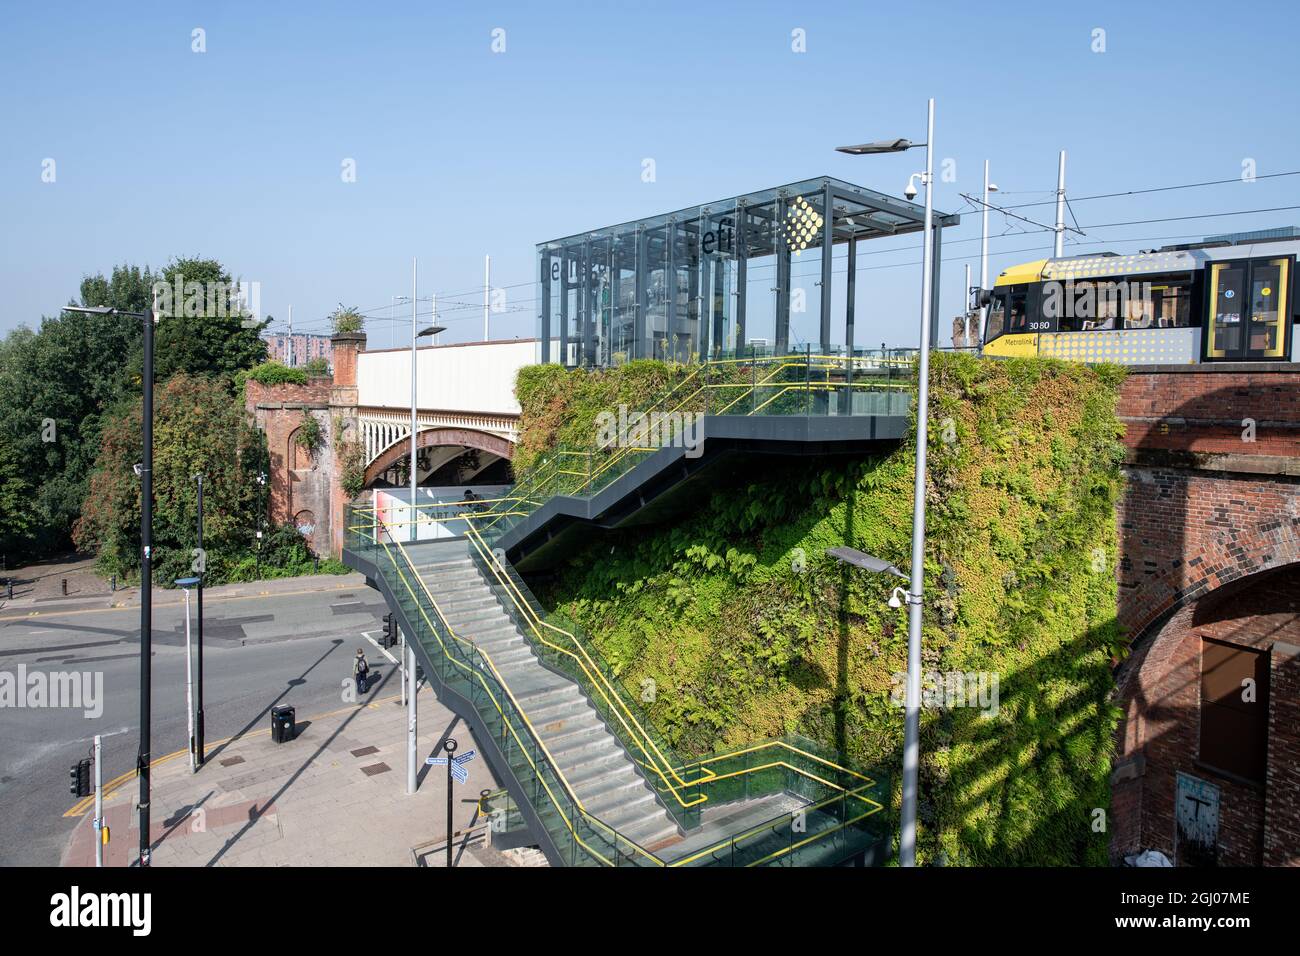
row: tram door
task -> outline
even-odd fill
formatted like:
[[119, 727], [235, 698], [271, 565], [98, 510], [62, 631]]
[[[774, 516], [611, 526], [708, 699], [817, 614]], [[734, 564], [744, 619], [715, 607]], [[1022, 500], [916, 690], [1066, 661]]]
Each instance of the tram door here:
[[1206, 359], [1211, 360], [1262, 360], [1283, 358], [1289, 345], [1291, 318], [1290, 307], [1293, 259], [1289, 256], [1209, 263], [1208, 310], [1206, 334]]

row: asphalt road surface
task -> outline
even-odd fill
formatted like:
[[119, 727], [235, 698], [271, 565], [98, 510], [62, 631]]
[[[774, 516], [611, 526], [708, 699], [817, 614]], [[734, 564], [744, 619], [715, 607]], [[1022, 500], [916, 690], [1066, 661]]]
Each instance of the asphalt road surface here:
[[[102, 674], [102, 715], [87, 718], [83, 708], [0, 706], [0, 865], [58, 865], [75, 820], [62, 815], [77, 800], [69, 792], [69, 767], [88, 753], [95, 733], [103, 737], [104, 782], [135, 767], [139, 728], [139, 609], [135, 606], [118, 608], [46, 605], [34, 617], [28, 608], [0, 607], [0, 676], [34, 672], [87, 674], [88, 687]], [[381, 598], [354, 575], [342, 589], [337, 582], [294, 591], [291, 582], [277, 582], [280, 591], [224, 598], [216, 588], [205, 599], [205, 702], [207, 740], [219, 740], [249, 728], [269, 727], [269, 708], [282, 703], [296, 706], [299, 720], [343, 706], [343, 681], [349, 678], [356, 647], [364, 647], [372, 669], [373, 695], [397, 692], [395, 669], [360, 633], [367, 630], [377, 638], [385, 610]], [[187, 747], [184, 611], [177, 592], [155, 592], [152, 665], [152, 753], [155, 758]]]

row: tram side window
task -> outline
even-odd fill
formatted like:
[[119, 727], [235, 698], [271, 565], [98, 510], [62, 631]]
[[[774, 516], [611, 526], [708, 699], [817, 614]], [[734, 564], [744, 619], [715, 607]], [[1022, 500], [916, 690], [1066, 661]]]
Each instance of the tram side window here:
[[1006, 303], [1007, 297], [1005, 292], [997, 292], [992, 297], [986, 322], [985, 341], [990, 341], [1005, 332], [1006, 310]]
[[1025, 332], [1028, 327], [1028, 291], [1023, 287], [1014, 287], [1009, 295], [1007, 331], [1012, 333]]
[[1191, 302], [1192, 278], [1184, 274], [1153, 275], [1130, 283], [1130, 293], [1125, 323], [1125, 328], [1188, 328], [1192, 322]]

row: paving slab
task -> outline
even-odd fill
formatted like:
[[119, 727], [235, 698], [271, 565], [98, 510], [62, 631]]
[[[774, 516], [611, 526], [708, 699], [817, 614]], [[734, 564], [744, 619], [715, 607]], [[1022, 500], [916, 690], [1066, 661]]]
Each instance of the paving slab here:
[[[249, 732], [222, 744], [210, 743], [208, 764], [192, 774], [185, 753], [156, 759], [151, 782], [151, 836], [153, 866], [412, 866], [412, 848], [446, 840], [446, 778], [440, 767], [425, 775], [415, 795], [406, 794], [406, 710], [396, 695], [318, 715], [299, 715], [299, 722], [310, 721], [290, 743], [274, 744], [265, 729]], [[129, 778], [106, 795], [104, 816], [111, 834], [105, 857], [108, 866], [130, 866], [137, 854], [135, 778]], [[439, 704], [431, 689], [419, 692], [418, 755], [430, 755], [447, 733], [457, 738], [460, 752], [479, 748], [467, 726]], [[476, 804], [464, 802], [499, 786], [481, 757], [468, 763], [469, 782], [453, 785], [453, 829], [462, 830], [476, 823]], [[80, 818], [63, 854], [64, 866], [94, 866], [93, 805], [74, 808]], [[491, 857], [464, 852], [455, 854], [458, 866], [480, 866]], [[368, 777], [361, 768], [383, 763], [391, 769]]]

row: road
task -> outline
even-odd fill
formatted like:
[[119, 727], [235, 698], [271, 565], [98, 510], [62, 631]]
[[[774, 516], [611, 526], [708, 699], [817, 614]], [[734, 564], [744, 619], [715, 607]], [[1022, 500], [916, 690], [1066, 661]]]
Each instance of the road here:
[[[49, 603], [38, 607], [0, 607], [0, 680], [14, 682], [20, 673], [81, 673], [89, 683], [102, 678], [102, 714], [89, 718], [82, 708], [0, 706], [0, 865], [57, 865], [75, 820], [62, 816], [75, 801], [68, 791], [70, 765], [88, 753], [94, 734], [103, 736], [105, 781], [134, 768], [138, 744], [139, 708], [139, 606], [107, 607]], [[205, 599], [205, 702], [207, 737], [210, 741], [269, 725], [269, 708], [282, 702], [296, 706], [299, 719], [340, 708], [356, 647], [365, 647], [378, 692], [392, 694], [397, 686], [388, 661], [360, 635], [365, 630], [378, 636], [383, 600], [356, 575], [295, 588], [292, 582], [275, 582], [276, 591], [249, 594], [247, 589], [212, 589]], [[184, 609], [176, 591], [156, 591], [153, 631], [152, 753], [155, 758], [187, 746]]]

